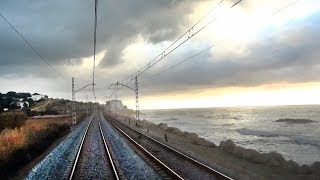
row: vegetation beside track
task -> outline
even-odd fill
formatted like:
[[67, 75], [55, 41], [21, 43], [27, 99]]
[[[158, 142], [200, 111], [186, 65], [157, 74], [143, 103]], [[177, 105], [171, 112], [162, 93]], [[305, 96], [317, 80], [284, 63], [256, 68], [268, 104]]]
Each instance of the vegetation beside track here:
[[29, 163], [42, 153], [54, 142], [59, 138], [63, 136], [68, 133], [70, 129], [69, 126], [71, 122], [71, 117], [60, 117], [58, 118], [48, 118], [30, 119], [26, 120], [24, 124], [10, 129], [8, 128], [1, 131], [0, 138], [0, 173], [4, 179], [10, 178], [14, 175], [23, 167]]

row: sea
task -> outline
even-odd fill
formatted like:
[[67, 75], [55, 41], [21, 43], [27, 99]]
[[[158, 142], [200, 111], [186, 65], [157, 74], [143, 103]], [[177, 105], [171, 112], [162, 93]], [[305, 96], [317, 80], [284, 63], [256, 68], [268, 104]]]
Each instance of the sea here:
[[284, 158], [293, 160], [299, 164], [311, 164], [316, 161], [320, 161], [320, 105], [295, 105], [293, 106], [249, 107], [205, 108], [185, 109], [153, 110], [143, 110], [140, 119], [145, 119], [154, 123], [166, 123], [171, 127], [176, 127], [184, 131], [196, 133], [201, 137], [213, 142], [217, 145], [222, 141], [229, 139], [233, 140], [235, 144], [247, 148], [254, 149], [260, 152], [277, 152], [283, 155]]

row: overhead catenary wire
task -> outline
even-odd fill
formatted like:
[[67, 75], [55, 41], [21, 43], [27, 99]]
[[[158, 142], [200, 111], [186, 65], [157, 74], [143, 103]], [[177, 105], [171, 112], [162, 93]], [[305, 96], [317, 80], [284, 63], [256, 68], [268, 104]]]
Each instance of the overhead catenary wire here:
[[[160, 61], [162, 59], [173, 51], [179, 47], [192, 37], [205, 28], [201, 28], [201, 30], [196, 32], [197, 33], [193, 33], [193, 29], [202, 21], [211, 13], [215, 10], [221, 5], [224, 0], [221, 0], [217, 5], [210, 10], [204, 15], [193, 25], [186, 31], [181, 35], [174, 41], [165, 49], [159, 54], [154, 58], [151, 60], [144, 66], [139, 70], [126, 78], [125, 78], [120, 81], [125, 81], [127, 80], [132, 81], [136, 75], [140, 75], [150, 68], [150, 66], [152, 66], [159, 62], [159, 59], [158, 59], [160, 56]], [[184, 37], [186, 37], [184, 36], [188, 35], [188, 38], [179, 44], [168, 52], [166, 52]], [[237, 2], [232, 5], [232, 7], [236, 4], [237, 4], [242, 0], [238, 0]], [[191, 35], [189, 34], [192, 33]]]
[[95, 0], [94, 15], [94, 33], [93, 42], [94, 40], [93, 47], [93, 59], [94, 57], [93, 62], [93, 84], [92, 82], [93, 88], [93, 95], [96, 102], [95, 86], [95, 69], [96, 53], [96, 39], [97, 23], [97, 12], [98, 0]]
[[[195, 57], [210, 49], [219, 45], [224, 42], [223, 40], [210, 46], [198, 52], [187, 58], [182, 60], [175, 64], [170, 66], [167, 68], [149, 77], [143, 79], [143, 80], [150, 79], [151, 79], [159, 75], [176, 67], [186, 62], [191, 60]], [[291, 6], [295, 4], [301, 0], [297, 0], [288, 4], [283, 7], [280, 8], [273, 13], [272, 12], [271, 16], [276, 14], [285, 9], [290, 7]], [[272, 51], [275, 52], [279, 51], [279, 49], [278, 48], [276, 51]], [[274, 54], [276, 53], [272, 53], [272, 56], [276, 55]]]
[[210, 47], [207, 47], [189, 57], [186, 58], [171, 66], [170, 66], [167, 68], [151, 76], [151, 77], [145, 78], [142, 80], [150, 79], [154, 78], [154, 77], [159, 75], [178, 66], [186, 62], [191, 60], [197, 56], [213, 48], [214, 47], [215, 47], [221, 44], [224, 41], [220, 41], [220, 42], [214, 44], [209, 46]]
[[42, 56], [36, 48], [34, 48], [34, 47], [20, 32], [9, 22], [7, 18], [4, 17], [2, 13], [0, 13], [0, 15], [5, 22], [20, 36], [31, 49], [47, 66], [61, 78], [65, 80], [66, 80], [62, 75], [62, 74], [57, 71], [48, 61], [47, 59]]
[[[127, 85], [137, 77], [141, 75], [154, 66], [162, 60], [167, 56], [177, 49], [197, 34], [199, 33], [207, 27], [217, 19], [218, 18], [215, 18], [200, 28], [195, 32], [193, 32], [194, 29], [196, 25], [197, 25], [206, 17], [213, 11], [222, 4], [223, 0], [221, 0], [216, 7], [215, 7], [209, 11], [184, 33], [180, 36], [163, 51], [144, 66], [140, 69], [131, 75], [126, 78], [125, 78], [118, 82], [120, 82], [123, 84]], [[232, 8], [239, 4], [242, 0], [238, 0], [229, 7]], [[173, 45], [175, 44], [181, 40], [184, 36], [188, 35], [187, 38], [175, 46]], [[122, 87], [112, 92], [111, 96], [117, 91], [122, 89]]]
[[[219, 41], [221, 42], [212, 45], [191, 56], [171, 66], [150, 77], [151, 78], [152, 78], [161, 74], [182, 64], [192, 59], [196, 56], [197, 56], [206, 51], [218, 45], [224, 41]], [[295, 4], [301, 0], [296, 0], [278, 9], [270, 15], [272, 16], [290, 7]], [[233, 7], [237, 5], [240, 1], [238, 1], [231, 6], [232, 7]], [[113, 91], [111, 95], [109, 96], [111, 96], [117, 91]], [[213, 22], [211, 20], [207, 25]], [[126, 84], [128, 84], [132, 81], [130, 81]], [[145, 77], [144, 81], [146, 79]]]

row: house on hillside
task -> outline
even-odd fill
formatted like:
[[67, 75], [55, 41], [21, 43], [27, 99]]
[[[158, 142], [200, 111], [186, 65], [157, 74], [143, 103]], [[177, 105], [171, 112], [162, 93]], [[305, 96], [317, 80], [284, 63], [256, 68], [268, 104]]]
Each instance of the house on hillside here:
[[27, 107], [29, 107], [29, 103], [26, 101], [19, 101], [21, 102], [16, 102], [16, 104], [19, 108], [20, 106], [20, 109], [22, 109], [26, 106]]
[[47, 96], [45, 95], [40, 94], [36, 93], [32, 94], [33, 95], [29, 98], [32, 99], [34, 101], [38, 101], [42, 99], [47, 99]]

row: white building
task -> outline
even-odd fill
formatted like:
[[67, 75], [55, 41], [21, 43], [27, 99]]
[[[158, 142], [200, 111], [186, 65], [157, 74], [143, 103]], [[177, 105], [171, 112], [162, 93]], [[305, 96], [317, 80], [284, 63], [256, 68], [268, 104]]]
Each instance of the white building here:
[[29, 103], [26, 101], [21, 101], [23, 102], [18, 102], [16, 103], [18, 107], [19, 106], [22, 110], [24, 107], [24, 105], [25, 103], [27, 107], [29, 107]]
[[110, 109], [112, 111], [120, 110], [124, 110], [124, 107], [121, 101], [119, 100], [113, 100], [105, 102], [107, 103], [107, 107], [108, 105]]
[[45, 98], [45, 95], [39, 94], [36, 94], [32, 95], [31, 99], [34, 101], [38, 101]]

